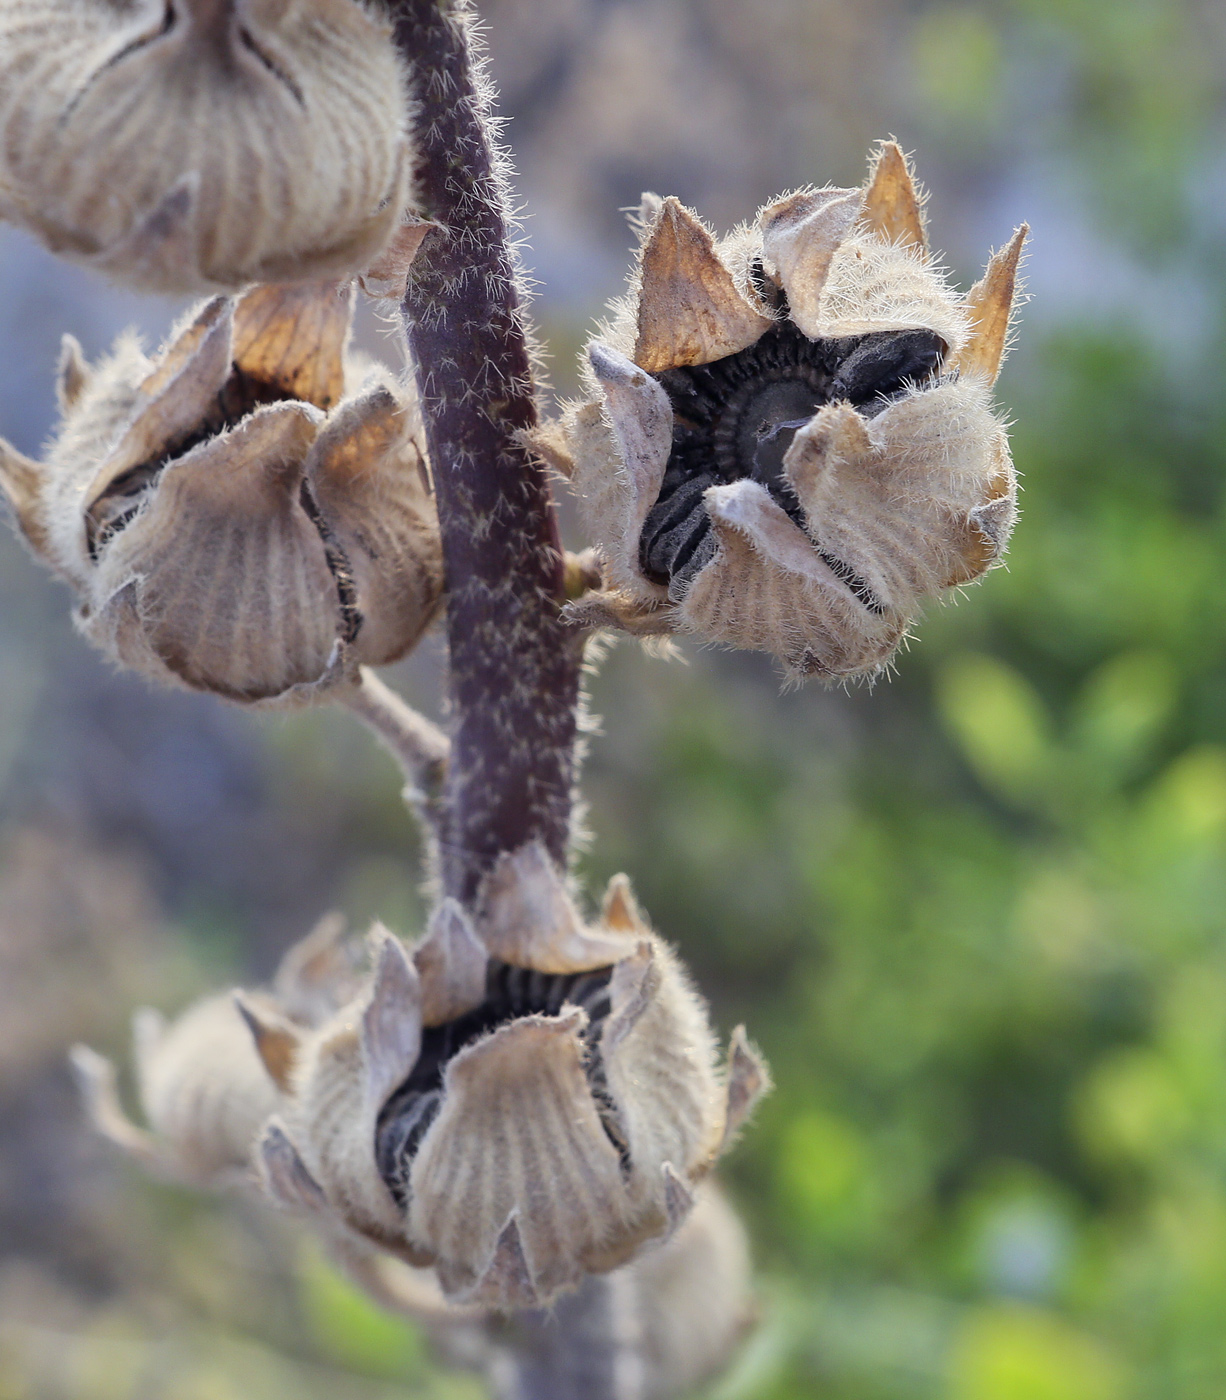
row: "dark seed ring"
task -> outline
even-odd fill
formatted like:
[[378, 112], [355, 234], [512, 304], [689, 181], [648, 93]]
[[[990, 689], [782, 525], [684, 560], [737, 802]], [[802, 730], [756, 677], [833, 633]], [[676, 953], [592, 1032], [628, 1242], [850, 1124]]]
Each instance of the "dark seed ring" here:
[[[672, 368], [656, 376], [673, 404], [674, 442], [657, 501], [648, 512], [640, 538], [640, 564], [644, 574], [679, 600], [718, 548], [702, 496], [709, 487], [747, 478], [759, 481], [802, 530], [808, 525], [782, 465], [795, 433], [827, 403], [849, 401], [864, 417], [872, 417], [913, 384], [928, 381], [938, 372], [946, 347], [939, 335], [925, 329], [873, 332], [861, 336], [812, 340], [784, 320], [746, 349], [711, 364]], [[823, 553], [822, 557], [865, 606], [877, 613], [883, 609], [870, 588], [844, 563]]]
[[522, 1017], [559, 1014], [565, 1005], [583, 1007], [589, 1018], [583, 1035], [589, 1049], [584, 1069], [606, 1133], [624, 1161], [628, 1162], [627, 1148], [606, 1086], [604, 1066], [599, 1053], [599, 1038], [611, 1007], [609, 986], [613, 968], [607, 967], [576, 974], [548, 974], [492, 960], [488, 963], [485, 1000], [472, 1011], [454, 1020], [423, 1031], [421, 1053], [408, 1079], [391, 1096], [380, 1111], [376, 1132], [376, 1157], [379, 1173], [401, 1206], [407, 1207], [407, 1183], [414, 1156], [441, 1107], [445, 1067], [458, 1052], [497, 1028]]

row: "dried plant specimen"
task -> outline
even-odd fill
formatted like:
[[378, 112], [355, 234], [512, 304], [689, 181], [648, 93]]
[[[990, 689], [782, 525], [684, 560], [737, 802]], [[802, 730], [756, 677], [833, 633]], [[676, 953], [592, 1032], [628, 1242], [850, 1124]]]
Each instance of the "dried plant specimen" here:
[[77, 591], [80, 630], [114, 658], [152, 677], [244, 701], [304, 697], [313, 687], [348, 676], [358, 663], [383, 664], [405, 655], [428, 624], [441, 598], [442, 565], [432, 493], [414, 406], [402, 388], [380, 371], [353, 385], [360, 369], [345, 357], [353, 289], [324, 283], [262, 286], [236, 299], [215, 298], [191, 313], [152, 362], [130, 338], [122, 338], [109, 358], [89, 368], [73, 341], [66, 342], [59, 381], [64, 420], [44, 462], [32, 462], [0, 442], [0, 480], [28, 543]]
[[[328, 923], [287, 955], [270, 990], [207, 999], [167, 1026], [155, 1012], [138, 1013], [134, 1041], [146, 1130], [131, 1124], [118, 1104], [113, 1067], [82, 1046], [73, 1055], [94, 1120], [107, 1136], [145, 1161], [186, 1179], [211, 1183], [250, 1177], [253, 1164], [272, 1199], [307, 1216], [342, 1255], [376, 1248], [417, 1267], [432, 1265], [447, 1300], [497, 1310], [543, 1306], [591, 1272], [605, 1272], [634, 1259], [647, 1241], [674, 1234], [693, 1210], [697, 1189], [770, 1083], [764, 1066], [738, 1029], [722, 1071], [703, 1005], [677, 959], [646, 925], [623, 876], [611, 882], [598, 925], [586, 926], [544, 849], [534, 842], [500, 862], [491, 877], [476, 926], [453, 899], [439, 904], [425, 937], [411, 951], [378, 924], [370, 936], [373, 971], [361, 980]], [[726, 1221], [706, 1243], [740, 1306], [744, 1245]]]
[[1016, 487], [1006, 435], [992, 408], [991, 392], [1005, 348], [1024, 229], [992, 260], [984, 278], [965, 299], [955, 295], [928, 252], [919, 198], [900, 150], [886, 143], [864, 189], [804, 189], [763, 208], [754, 224], [717, 244], [698, 218], [673, 199], [645, 202], [643, 246], [632, 295], [587, 354], [591, 400], [570, 410], [559, 435], [541, 437], [541, 448], [569, 469], [589, 531], [603, 550], [609, 588], [571, 609], [579, 620], [645, 633], [681, 631], [730, 645], [773, 652], [794, 676], [836, 679], [880, 670], [897, 648], [923, 599], [977, 578], [1001, 558], [1016, 516]]
[[149, 289], [177, 292], [237, 289], [250, 282], [351, 275], [376, 257], [396, 232], [404, 214], [410, 158], [405, 122], [408, 110], [400, 64], [386, 20], [357, 0], [5, 0], [0, 6], [0, 216], [34, 231], [52, 250]]
[[676, 959], [643, 922], [623, 878], [612, 884], [599, 925], [585, 927], [544, 849], [534, 843], [499, 863], [475, 928], [454, 900], [439, 905], [425, 939], [410, 953], [386, 930], [376, 930], [372, 983], [361, 995], [285, 1054], [284, 1025], [260, 1031], [258, 1006], [251, 1009], [258, 1044], [285, 1098], [260, 1140], [264, 1180], [273, 1197], [417, 1265], [432, 1264], [448, 1299], [502, 1309], [542, 1306], [590, 1272], [604, 1272], [630, 1260], [646, 1241], [674, 1231], [692, 1207], [694, 1191], [766, 1087], [766, 1071], [738, 1032], [727, 1072], [719, 1071], [704, 1008]]
[[[202, 1185], [222, 1185], [253, 1180], [252, 1150], [263, 1124], [282, 1099], [268, 1069], [301, 1029], [325, 1019], [357, 988], [356, 968], [344, 941], [344, 921], [330, 915], [285, 955], [269, 992], [215, 995], [201, 999], [170, 1022], [150, 1007], [139, 1010], [133, 1018], [133, 1058], [141, 1107], [147, 1128], [132, 1123], [119, 1103], [114, 1066], [84, 1045], [75, 1046], [71, 1058], [92, 1119], [104, 1135], [165, 1176]], [[253, 1041], [253, 1027], [264, 1033], [263, 1043]]]

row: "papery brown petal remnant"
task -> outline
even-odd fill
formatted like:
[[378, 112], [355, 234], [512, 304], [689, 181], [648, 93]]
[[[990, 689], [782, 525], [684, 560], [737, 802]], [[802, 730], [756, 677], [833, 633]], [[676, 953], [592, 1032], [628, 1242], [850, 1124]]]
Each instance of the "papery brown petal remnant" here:
[[147, 289], [179, 293], [238, 288], [251, 282], [352, 275], [378, 256], [402, 225], [411, 154], [404, 123], [408, 100], [387, 21], [357, 0], [246, 0], [242, 5], [211, 0], [139, 0], [121, 7], [104, 0], [5, 0], [0, 6], [0, 215], [33, 231], [53, 250]]
[[927, 240], [922, 211], [922, 200], [917, 190], [906, 158], [900, 147], [893, 141], [885, 141], [880, 147], [864, 198], [864, 218], [873, 230], [892, 243], [927, 251]]
[[990, 384], [995, 382], [1007, 347], [1009, 328], [1014, 307], [1017, 275], [1023, 247], [1029, 231], [1028, 225], [1022, 224], [1006, 246], [993, 255], [983, 277], [968, 293], [967, 305], [974, 322], [971, 337], [959, 355], [958, 367], [962, 372], [984, 376]]
[[33, 463], [0, 445], [0, 479], [28, 542], [78, 591], [78, 624], [105, 652], [147, 675], [243, 701], [308, 699], [322, 687], [351, 678], [359, 664], [381, 665], [399, 658], [416, 643], [438, 606], [442, 585], [441, 549], [431, 486], [413, 402], [388, 376], [376, 374], [346, 398], [351, 369], [346, 350], [353, 302], [352, 286], [327, 283], [261, 286], [237, 299], [213, 298], [187, 317], [153, 361], [124, 339], [109, 359], [92, 368], [74, 355], [65, 374], [64, 419], [45, 462]]
[[1001, 559], [1016, 518], [1016, 486], [1005, 433], [989, 394], [1006, 347], [1024, 228], [993, 258], [982, 282], [961, 298], [928, 252], [920, 195], [901, 149], [885, 141], [862, 189], [804, 188], [764, 206], [753, 225], [719, 241], [673, 199], [645, 204], [645, 240], [631, 297], [586, 352], [587, 399], [564, 412], [560, 447], [587, 531], [603, 556], [602, 584], [567, 605], [575, 626], [619, 628], [641, 636], [680, 633], [775, 655], [793, 678], [872, 676], [886, 667], [927, 598], [978, 578]]
[[642, 251], [640, 275], [642, 286], [634, 361], [651, 374], [675, 364], [703, 364], [739, 350], [756, 340], [771, 322], [756, 311], [738, 290], [730, 274], [714, 251], [713, 239], [694, 214], [672, 197], [666, 199]]

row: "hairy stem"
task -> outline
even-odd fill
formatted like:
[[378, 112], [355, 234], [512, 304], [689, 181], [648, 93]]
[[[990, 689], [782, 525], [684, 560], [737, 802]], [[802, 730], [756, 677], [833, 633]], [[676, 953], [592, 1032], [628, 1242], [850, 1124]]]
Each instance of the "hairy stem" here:
[[402, 312], [416, 370], [434, 471], [446, 573], [453, 733], [441, 854], [443, 890], [471, 906], [483, 876], [500, 854], [539, 837], [560, 865], [565, 862], [570, 827], [580, 656], [576, 635], [558, 618], [563, 596], [562, 556], [555, 512], [544, 467], [522, 444], [522, 433], [536, 425], [537, 413], [525, 323], [508, 236], [506, 188], [492, 143], [488, 104], [469, 51], [467, 6], [445, 0], [393, 0], [394, 31], [412, 71], [420, 149], [417, 183], [426, 214], [438, 225], [426, 235], [413, 264]]
[[[523, 446], [523, 434], [538, 422], [527, 334], [508, 234], [507, 192], [492, 140], [488, 98], [474, 69], [464, 0], [391, 0], [395, 34], [412, 72], [420, 155], [416, 174], [425, 213], [438, 225], [425, 236], [410, 272], [402, 313], [416, 371], [434, 475], [445, 565], [453, 735], [439, 829], [442, 890], [472, 907], [484, 875], [501, 855], [539, 838], [561, 866], [566, 862], [574, 779], [581, 643], [559, 619], [566, 584], [556, 516], [543, 464]], [[491, 1381], [513, 1400], [637, 1400], [624, 1383], [628, 1361], [612, 1327], [608, 1281], [592, 1279], [550, 1313], [523, 1313]]]
[[576, 1292], [562, 1297], [548, 1313], [536, 1312], [522, 1315], [513, 1322], [512, 1342], [501, 1365], [493, 1370], [495, 1400], [643, 1400], [645, 1379], [640, 1342], [632, 1308], [634, 1280], [627, 1269], [613, 1274], [589, 1277]]

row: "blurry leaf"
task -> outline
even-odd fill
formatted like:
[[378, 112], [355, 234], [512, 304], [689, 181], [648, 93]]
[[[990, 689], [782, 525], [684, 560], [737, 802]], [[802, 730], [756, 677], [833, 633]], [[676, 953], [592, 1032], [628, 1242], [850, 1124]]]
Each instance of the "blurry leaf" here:
[[993, 122], [999, 114], [1003, 65], [1001, 38], [989, 15], [977, 6], [948, 4], [928, 9], [917, 21], [912, 40], [913, 71], [921, 96], [939, 117], [961, 124], [974, 124], [982, 140], [982, 125]]
[[1015, 670], [993, 657], [967, 654], [948, 661], [938, 677], [937, 699], [944, 721], [982, 783], [989, 790], [1014, 801], [1029, 801], [1051, 774], [1052, 754], [1049, 720], [1040, 698], [1027, 681]]
[[416, 1375], [422, 1369], [424, 1352], [420, 1335], [411, 1323], [385, 1312], [328, 1264], [313, 1244], [302, 1249], [300, 1268], [301, 1296], [315, 1342], [326, 1356], [359, 1373], [382, 1378], [401, 1379]]
[[1080, 874], [1060, 868], [1040, 867], [1019, 891], [1014, 914], [1015, 927], [1026, 945], [1040, 953], [1043, 960], [1059, 967], [1091, 966], [1104, 952], [1105, 917], [1100, 900]]
[[950, 1361], [949, 1400], [1115, 1400], [1125, 1394], [1125, 1375], [1119, 1363], [1100, 1343], [1049, 1312], [1017, 1306], [993, 1306], [969, 1313], [954, 1344]]
[[1198, 844], [1221, 839], [1226, 833], [1226, 748], [1215, 745], [1202, 745], [1185, 753], [1175, 760], [1155, 782], [1143, 806], [1148, 838], [1158, 845]]
[[1121, 1049], [1098, 1063], [1081, 1085], [1073, 1101], [1074, 1125], [1088, 1153], [1099, 1161], [1154, 1165], [1163, 1157], [1178, 1150], [1188, 1127], [1188, 1105], [1170, 1068], [1159, 1055], [1147, 1048]]
[[1089, 677], [1075, 703], [1070, 738], [1106, 776], [1125, 776], [1145, 755], [1172, 716], [1177, 698], [1177, 680], [1170, 658], [1156, 651], [1135, 651], [1123, 653], [1104, 664]]
[[779, 1189], [795, 1226], [818, 1240], [836, 1242], [860, 1236], [872, 1222], [875, 1191], [874, 1171], [867, 1144], [853, 1123], [824, 1111], [812, 1108], [797, 1114], [784, 1130], [777, 1166]]

